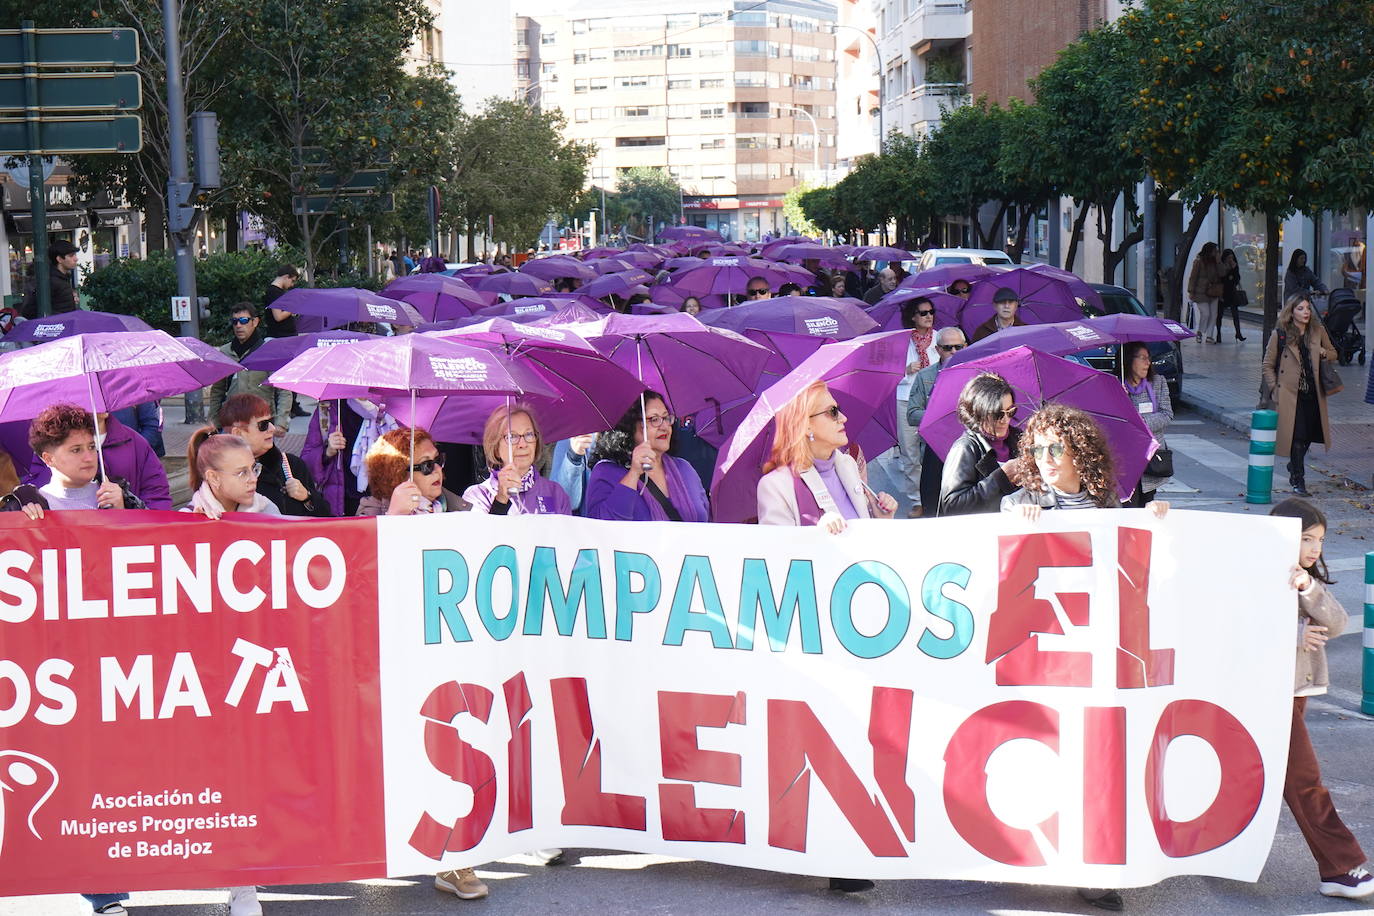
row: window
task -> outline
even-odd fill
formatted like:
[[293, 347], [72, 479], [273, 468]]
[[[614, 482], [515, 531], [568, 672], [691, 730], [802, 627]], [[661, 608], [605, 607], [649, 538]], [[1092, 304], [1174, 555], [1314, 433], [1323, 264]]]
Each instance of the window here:
[[768, 42], [751, 40], [736, 40], [734, 44], [735, 55], [743, 57], [760, 57], [765, 56]]
[[609, 80], [606, 76], [589, 78], [588, 83], [590, 92], [604, 91], [609, 88]]
[[593, 61], [603, 61], [609, 59], [609, 49], [605, 48], [591, 48], [588, 53], [588, 60]]
[[516, 62], [516, 73], [517, 79], [530, 79], [530, 61], [527, 59], [518, 59]]
[[577, 20], [573, 20], [571, 24], [573, 34], [585, 34], [588, 30], [588, 22], [584, 19], [579, 19]]
[[669, 31], [695, 28], [697, 24], [697, 16], [694, 14], [668, 14], [666, 18], [666, 26]]
[[551, 62], [545, 62], [541, 64], [540, 71], [542, 76], [547, 77], [555, 73], [556, 67], [555, 63]]
[[528, 47], [528, 40], [527, 31], [522, 29], [515, 32], [515, 45], [517, 49], [524, 49]]
[[588, 90], [588, 80], [584, 79], [576, 79], [574, 82], [574, 94], [585, 94]]
[[765, 102], [740, 102], [732, 106], [732, 110], [739, 118], [762, 119], [770, 118], [769, 104]]
[[667, 88], [671, 90], [676, 89], [688, 89], [692, 88], [692, 79], [678, 78], [680, 79], [668, 79]]
[[587, 122], [589, 119], [589, 113], [587, 108], [580, 108], [575, 110], [574, 117], [575, 122]]
[[699, 58], [711, 58], [725, 56], [727, 48], [727, 43], [708, 43], [696, 46], [696, 56]]
[[575, 65], [587, 63], [588, 57], [587, 52], [583, 51], [576, 51], [573, 56], [573, 62]]
[[616, 117], [623, 119], [644, 119], [663, 116], [663, 106], [627, 106], [616, 108]]
[[624, 89], [661, 88], [663, 84], [663, 77], [658, 75], [636, 75], [632, 76], [616, 77], [616, 89]]
[[663, 57], [665, 49], [663, 45], [643, 45], [626, 48], [616, 48], [613, 55], [615, 60], [627, 60], [654, 57]]
[[540, 36], [540, 41], [541, 45], [551, 45], [556, 43], [556, 32], [542, 32]]
[[708, 137], [701, 140], [699, 147], [701, 149], [725, 149], [725, 137]]
[[700, 117], [704, 119], [715, 119], [724, 118], [724, 105], [715, 105], [713, 106], [702, 106], [700, 109]]
[[821, 60], [821, 49], [816, 47], [798, 44], [792, 48], [792, 57], [796, 60], [806, 62], [813, 62]]
[[687, 105], [669, 105], [667, 108], [667, 117], [670, 119], [689, 119], [694, 117], [696, 110], [695, 106]]
[[751, 72], [737, 72], [735, 75], [735, 86], [739, 88], [766, 88], [768, 84], [768, 74], [760, 71], [753, 71]]
[[722, 12], [704, 12], [700, 14], [699, 23], [701, 27], [718, 24], [724, 21], [726, 14]]
[[669, 44], [667, 48], [668, 52], [668, 57], [673, 58], [690, 58], [692, 55], [692, 47], [685, 45], [673, 44]]
[[734, 11], [730, 17], [737, 27], [768, 27], [768, 16], [765, 12], [759, 11]]
[[598, 108], [592, 108], [590, 111], [590, 115], [592, 120], [607, 119], [611, 117], [611, 109], [607, 107], [602, 107]]
[[701, 180], [722, 180], [726, 178], [728, 167], [724, 164], [705, 164], [701, 166]]
[[699, 81], [699, 87], [703, 89], [724, 88], [725, 82], [724, 77], [718, 77], [714, 78], [704, 78]]
[[767, 139], [765, 135], [747, 134], [742, 134], [735, 137], [735, 145], [736, 149], [743, 149], [750, 150], [767, 148]]
[[608, 18], [587, 19], [587, 24], [588, 30], [593, 32], [600, 31], [605, 31], [611, 28], [611, 20]]
[[655, 136], [651, 137], [616, 137], [616, 147], [657, 147], [665, 145], [665, 137], [661, 136]]
[[693, 136], [674, 135], [669, 137], [667, 144], [667, 148], [671, 151], [683, 151], [697, 149], [697, 138]]

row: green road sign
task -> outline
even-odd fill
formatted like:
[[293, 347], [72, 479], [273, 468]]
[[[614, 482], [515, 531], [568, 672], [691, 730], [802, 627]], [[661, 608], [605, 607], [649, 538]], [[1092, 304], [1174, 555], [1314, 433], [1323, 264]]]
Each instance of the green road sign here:
[[[39, 109], [46, 112], [80, 111], [135, 110], [141, 107], [141, 82], [138, 73], [126, 72], [122, 73], [84, 73], [40, 74], [37, 79]], [[26, 107], [25, 79], [22, 75], [0, 74], [0, 111], [7, 112], [23, 111]]]
[[[292, 163], [297, 168], [323, 168], [332, 166], [328, 153], [324, 147], [314, 146], [306, 146], [292, 152]], [[391, 165], [390, 153], [382, 149], [374, 149], [371, 164], [377, 168], [385, 168]]]
[[[40, 29], [34, 31], [38, 67], [94, 66], [133, 66], [139, 62], [139, 44], [136, 31], [131, 28], [109, 29]], [[13, 68], [21, 67], [25, 64], [21, 30], [0, 30], [0, 67]]]
[[331, 173], [322, 175], [314, 180], [319, 190], [326, 191], [334, 190], [337, 186], [341, 192], [356, 191], [363, 191], [376, 189], [386, 182], [387, 172], [383, 170], [362, 170], [354, 173], [345, 184], [339, 185], [337, 175]]
[[27, 124], [24, 119], [0, 118], [0, 155], [18, 155], [33, 153], [41, 155], [91, 153], [137, 153], [142, 147], [141, 118], [136, 115], [99, 117], [52, 117], [38, 121], [40, 149], [30, 150], [28, 144]]
[[337, 211], [339, 204], [347, 202], [356, 202], [375, 206], [382, 212], [393, 212], [395, 208], [393, 195], [389, 194], [378, 195], [367, 193], [345, 194], [301, 197], [297, 196], [293, 198], [293, 213], [298, 216], [303, 215], [323, 215]]

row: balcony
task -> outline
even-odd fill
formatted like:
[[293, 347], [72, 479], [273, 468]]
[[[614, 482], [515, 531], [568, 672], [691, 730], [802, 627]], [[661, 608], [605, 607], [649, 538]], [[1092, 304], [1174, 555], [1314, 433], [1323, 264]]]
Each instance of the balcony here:
[[943, 109], [953, 109], [967, 103], [967, 86], [962, 83], [931, 83], [917, 85], [907, 92], [895, 98], [888, 99], [885, 108], [885, 116], [889, 127], [899, 127], [904, 130], [919, 124], [921, 133], [927, 133], [941, 118]]

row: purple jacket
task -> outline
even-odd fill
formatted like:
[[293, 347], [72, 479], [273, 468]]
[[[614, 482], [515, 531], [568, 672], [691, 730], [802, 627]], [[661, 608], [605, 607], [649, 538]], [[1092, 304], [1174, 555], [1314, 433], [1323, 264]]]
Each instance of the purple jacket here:
[[321, 493], [333, 516], [340, 517], [345, 516], [345, 480], [350, 453], [346, 450], [329, 459], [323, 457], [328, 440], [321, 430], [321, 408], [328, 411], [328, 424], [331, 429], [339, 423], [336, 401], [324, 401], [319, 404], [310, 419], [305, 442], [299, 455], [311, 472]]
[[[107, 476], [114, 478], [121, 478], [128, 482], [130, 491], [142, 499], [148, 509], [173, 509], [167, 476], [162, 464], [147, 441], [138, 433], [110, 416], [106, 422], [106, 437], [102, 448]], [[44, 486], [51, 478], [51, 471], [42, 461], [40, 456], [34, 455], [24, 482], [37, 486]]]
[[[593, 469], [589, 478], [584, 503], [585, 515], [591, 519], [653, 521], [654, 515], [648, 503], [654, 496], [621, 485], [620, 481], [625, 476], [627, 468], [612, 461], [601, 460]], [[665, 454], [664, 460], [673, 463], [677, 469], [676, 477], [683, 482], [682, 491], [670, 486], [669, 498], [684, 520], [706, 522], [709, 518], [709, 505], [707, 495], [696, 472], [686, 460]]]
[[[570, 498], [561, 485], [536, 473], [531, 488], [512, 497], [524, 514], [572, 514]], [[486, 480], [471, 486], [463, 494], [463, 499], [472, 504], [474, 511], [489, 512], [495, 497], [497, 478], [493, 475]]]

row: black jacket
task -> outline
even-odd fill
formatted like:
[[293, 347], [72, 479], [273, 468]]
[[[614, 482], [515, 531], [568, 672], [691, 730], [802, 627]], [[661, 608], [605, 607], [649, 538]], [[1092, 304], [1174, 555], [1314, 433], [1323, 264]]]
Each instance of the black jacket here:
[[[55, 266], [50, 266], [48, 273], [52, 314], [59, 314], [76, 310], [76, 294], [70, 278]], [[37, 283], [33, 280], [21, 304], [20, 313], [27, 319], [38, 318]]]
[[[1001, 469], [1000, 463], [984, 435], [966, 430], [954, 444], [946, 457], [941, 482], [941, 491], [938, 515], [943, 516], [999, 512], [1002, 498], [1014, 492], [1018, 489]], [[1008, 437], [1008, 444], [1012, 457], [1018, 453], [1020, 430], [1012, 427]]]
[[284, 516], [332, 517], [329, 505], [321, 493], [307, 464], [295, 455], [285, 455], [293, 476], [305, 486], [310, 495], [302, 502], [291, 498], [285, 493], [286, 478], [282, 465], [283, 452], [275, 446], [258, 458], [262, 471], [257, 484], [257, 491], [278, 507]]

